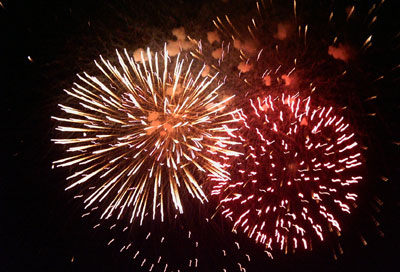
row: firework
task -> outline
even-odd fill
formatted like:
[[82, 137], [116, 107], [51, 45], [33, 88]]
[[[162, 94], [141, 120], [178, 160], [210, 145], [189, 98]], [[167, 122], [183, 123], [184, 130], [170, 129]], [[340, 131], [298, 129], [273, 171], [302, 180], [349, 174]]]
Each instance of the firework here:
[[356, 136], [351, 127], [331, 106], [311, 106], [311, 98], [302, 99], [297, 95], [292, 96], [283, 94], [276, 97], [268, 96], [249, 99], [248, 106], [239, 111], [238, 116], [242, 124], [237, 136], [242, 143], [240, 152], [244, 154], [231, 169], [231, 179], [220, 179], [213, 177], [214, 185], [212, 194], [220, 199], [220, 213], [233, 222], [233, 231], [242, 231], [258, 243], [263, 243], [268, 251], [277, 246], [286, 252], [290, 248], [299, 248], [310, 249], [313, 238], [323, 241], [328, 233], [332, 232], [341, 235], [340, 215], [349, 214], [357, 199], [356, 185], [363, 180], [360, 174], [363, 158]]
[[[375, 68], [376, 59], [389, 55], [376, 46], [379, 42], [379, 26], [385, 1], [357, 4], [334, 2], [329, 5], [316, 1], [287, 0], [289, 1], [255, 1], [255, 9], [246, 14], [242, 13], [217, 17], [214, 21], [215, 31], [207, 33], [207, 40], [190, 39], [198, 46], [191, 52], [194, 57], [203, 60], [208, 66], [226, 77], [225, 85], [226, 95], [235, 94], [236, 98], [230, 106], [238, 108], [250, 109], [249, 97], [255, 105], [259, 102], [254, 97], [264, 98], [270, 96], [275, 97], [285, 93], [299, 93], [301, 97], [313, 96], [313, 101], [322, 101], [321, 105], [339, 104], [340, 113], [333, 108], [331, 113], [343, 115], [348, 120], [354, 120], [353, 129], [364, 144], [371, 145], [362, 147], [365, 151], [370, 147], [376, 148], [377, 141], [372, 139], [375, 131], [370, 129], [371, 116], [377, 116], [375, 102], [381, 92], [376, 90], [382, 87], [381, 83], [400, 66], [396, 63], [386, 59], [380, 69]], [[336, 210], [325, 213], [331, 221], [324, 220], [327, 224], [319, 223], [324, 230], [322, 238], [326, 244], [332, 245], [333, 257], [337, 259], [337, 252], [343, 255], [343, 249], [334, 235], [326, 235], [327, 231], [339, 234], [344, 222], [341, 217], [345, 212], [334, 207], [345, 197], [360, 190], [355, 183], [343, 188], [335, 194], [331, 193], [330, 203], [326, 199], [321, 205]], [[288, 248], [305, 247], [311, 250], [313, 235], [322, 240], [310, 223], [306, 234], [296, 236], [280, 231], [281, 237], [285, 236], [284, 241], [276, 242], [275, 227], [266, 231], [274, 241], [270, 245], [276, 244], [287, 252]], [[214, 191], [219, 197], [226, 198], [232, 197], [235, 193], [250, 196], [259, 189], [250, 186], [229, 188], [228, 184], [233, 185], [241, 177], [237, 171], [232, 170], [233, 179]], [[380, 236], [384, 235], [374, 214], [381, 212], [379, 207], [372, 211], [361, 202], [361, 206], [356, 213], [365, 213], [363, 218], [371, 218]], [[362, 233], [369, 223], [351, 227], [357, 231], [363, 246], [367, 243]], [[240, 132], [248, 135], [248, 141], [256, 145], [252, 140], [258, 131], [243, 127]], [[223, 203], [224, 206], [243, 213], [248, 210], [238, 210], [238, 201], [231, 204]], [[262, 221], [254, 214], [252, 219], [245, 216], [241, 223], [248, 219], [247, 225]], [[366, 161], [374, 167], [375, 155], [370, 156], [365, 152]], [[373, 190], [363, 192], [363, 198], [375, 198]], [[355, 177], [361, 176], [361, 165], [357, 165]], [[346, 200], [349, 206], [356, 206], [355, 200]], [[314, 209], [313, 214], [322, 217], [321, 212]], [[241, 164], [247, 166], [249, 162], [242, 159]], [[243, 153], [249, 155], [250, 150], [239, 150]], [[238, 225], [233, 230], [246, 228]], [[350, 171], [344, 171], [343, 176], [349, 175]], [[353, 150], [361, 150], [358, 144]], [[324, 222], [316, 217], [311, 217], [320, 222]], [[270, 219], [266, 224], [274, 225]], [[249, 127], [257, 117], [253, 117]], [[236, 217], [228, 215], [232, 221]], [[393, 52], [388, 47], [386, 52]], [[262, 131], [261, 122], [258, 130]], [[347, 225], [346, 230], [352, 232]], [[271, 203], [278, 199], [272, 198]], [[262, 242], [268, 246], [268, 241]], [[382, 156], [381, 161], [387, 160]], [[250, 237], [249, 230], [245, 230]], [[382, 29], [380, 33], [387, 32]], [[250, 171], [245, 167], [244, 171]]]
[[111, 62], [101, 57], [101, 63], [95, 62], [97, 67], [103, 74], [101, 79], [86, 74], [78, 76], [81, 83], [75, 83], [73, 89], [64, 91], [72, 98], [71, 105], [58, 105], [68, 115], [64, 117], [52, 117], [61, 124], [56, 128], [67, 137], [53, 140], [55, 143], [67, 146], [68, 157], [54, 162], [56, 167], [72, 167], [76, 171], [66, 179], [71, 182], [66, 189], [79, 188], [84, 198], [85, 208], [97, 209], [98, 205], [105, 207], [100, 218], [109, 218], [116, 212], [118, 218], [129, 215], [131, 223], [137, 217], [143, 218], [148, 211], [152, 211], [153, 220], [159, 212], [164, 221], [164, 210], [171, 206], [181, 214], [184, 209], [181, 201], [189, 194], [203, 203], [207, 198], [202, 188], [201, 175], [206, 172], [225, 179], [228, 174], [214, 158], [238, 155], [227, 148], [236, 142], [232, 142], [226, 124], [234, 121], [229, 113], [224, 113], [224, 103], [233, 97], [223, 100], [219, 99], [217, 91], [221, 87], [221, 83], [215, 83], [217, 75], [205, 78], [201, 76], [203, 68], [194, 73], [196, 63], [192, 61], [187, 65], [179, 56], [171, 60], [165, 48], [163, 54], [152, 54], [148, 48], [147, 54], [141, 54], [141, 63], [135, 62], [125, 49], [126, 60], [117, 52], [120, 67], [113, 66]]

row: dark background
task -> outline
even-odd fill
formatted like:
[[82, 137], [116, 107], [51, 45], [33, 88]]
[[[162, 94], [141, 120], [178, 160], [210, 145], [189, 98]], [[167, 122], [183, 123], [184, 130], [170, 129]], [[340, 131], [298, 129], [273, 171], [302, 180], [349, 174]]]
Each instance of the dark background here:
[[[246, 13], [253, 5], [252, 1], [231, 1], [227, 3], [214, 1], [110, 1], [1, 1], [0, 13], [1, 43], [0, 47], [1, 133], [0, 214], [0, 271], [115, 271], [137, 271], [137, 264], [131, 261], [131, 255], [120, 254], [118, 249], [106, 245], [109, 240], [107, 232], [96, 232], [92, 230], [95, 219], [81, 219], [80, 200], [73, 199], [73, 193], [64, 191], [66, 171], [51, 170], [51, 162], [60, 157], [60, 149], [52, 146], [50, 140], [55, 134], [55, 124], [49, 117], [58, 113], [57, 103], [63, 100], [62, 89], [69, 88], [76, 79], [76, 73], [93, 69], [93, 60], [100, 54], [105, 56], [113, 53], [115, 48], [159, 47], [165, 40], [173, 38], [170, 31], [176, 27], [184, 26], [188, 34], [204, 33], [212, 28], [211, 20], [217, 15]], [[354, 221], [349, 221], [348, 234], [344, 234], [344, 254], [335, 262], [328, 252], [315, 250], [310, 253], [286, 256], [272, 261], [266, 258], [256, 258], [247, 266], [253, 271], [266, 271], [271, 269], [281, 271], [339, 271], [368, 271], [397, 270], [399, 253], [399, 209], [398, 185], [400, 174], [398, 121], [399, 117], [399, 69], [393, 69], [399, 62], [399, 37], [395, 37], [399, 30], [399, 9], [394, 0], [386, 2], [379, 17], [380, 22], [375, 29], [376, 57], [367, 56], [364, 60], [376, 76], [385, 75], [384, 81], [370, 81], [379, 98], [367, 109], [377, 113], [375, 117], [365, 117], [368, 125], [366, 129], [369, 139], [367, 185], [362, 189], [365, 193], [360, 202], [360, 212], [356, 212]], [[366, 239], [369, 245], [363, 246], [359, 237], [360, 232]], [[375, 227], [370, 215], [375, 216], [381, 224]], [[383, 201], [383, 205], [377, 205], [376, 196]], [[208, 238], [211, 248], [215, 237]], [[365, 95], [361, 93], [355, 99], [364, 99]], [[383, 182], [382, 176], [387, 177], [389, 181]], [[314, 6], [310, 3], [309, 10], [313, 11]]]

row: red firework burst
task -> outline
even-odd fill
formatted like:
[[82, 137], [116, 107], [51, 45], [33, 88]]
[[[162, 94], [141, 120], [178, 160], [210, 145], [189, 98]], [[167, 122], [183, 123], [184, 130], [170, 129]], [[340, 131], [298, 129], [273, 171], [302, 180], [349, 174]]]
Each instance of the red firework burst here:
[[262, 98], [250, 99], [248, 106], [239, 111], [238, 118], [243, 122], [237, 136], [242, 143], [241, 151], [244, 155], [231, 166], [231, 180], [225, 180], [211, 177], [214, 183], [212, 194], [220, 197], [220, 212], [233, 222], [233, 231], [241, 230], [258, 243], [263, 243], [268, 250], [277, 246], [282, 250], [301, 248], [310, 249], [310, 243], [314, 238], [323, 241], [328, 231], [340, 235], [341, 227], [339, 217], [343, 214], [349, 213], [357, 198], [353, 187], [363, 179], [359, 172], [362, 165], [362, 154], [354, 132], [344, 118], [336, 114], [334, 107], [312, 106], [310, 97], [303, 99], [297, 96], [282, 96], [274, 98], [270, 96]]

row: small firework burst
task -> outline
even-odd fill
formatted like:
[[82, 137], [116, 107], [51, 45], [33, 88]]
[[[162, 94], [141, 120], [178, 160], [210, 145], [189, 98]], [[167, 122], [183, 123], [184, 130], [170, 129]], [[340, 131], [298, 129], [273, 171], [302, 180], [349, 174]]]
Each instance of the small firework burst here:
[[363, 158], [361, 150], [351, 126], [337, 112], [333, 107], [311, 105], [311, 98], [302, 99], [298, 96], [283, 95], [275, 97], [269, 96], [250, 99], [248, 106], [239, 111], [238, 117], [242, 122], [242, 126], [236, 135], [242, 143], [240, 152], [244, 154], [231, 169], [231, 180], [212, 178], [214, 182], [213, 194], [221, 200], [219, 209], [224, 216], [233, 222], [233, 231], [241, 230], [257, 242], [264, 244], [268, 251], [278, 246], [282, 250], [301, 248], [310, 249], [313, 238], [323, 241], [329, 231], [341, 235], [340, 216], [349, 213], [357, 198], [355, 187], [362, 180], [361, 171]]
[[70, 156], [54, 162], [56, 167], [74, 167], [75, 172], [66, 179], [72, 181], [66, 189], [80, 188], [84, 197], [85, 208], [93, 207], [101, 204], [104, 209], [100, 218], [109, 218], [116, 212], [118, 220], [121, 216], [130, 216], [130, 223], [139, 216], [142, 220], [146, 213], [152, 210], [153, 220], [159, 212], [163, 221], [165, 207], [169, 208], [173, 206], [176, 211], [183, 212], [182, 198], [187, 198], [188, 193], [202, 202], [207, 200], [200, 178], [204, 172], [223, 178], [228, 174], [214, 158], [237, 155], [228, 148], [232, 143], [226, 124], [233, 121], [231, 113], [224, 113], [224, 103], [232, 97], [223, 100], [219, 99], [217, 92], [221, 85], [215, 82], [217, 76], [202, 78], [202, 69], [193, 75], [192, 70], [196, 63], [192, 61], [187, 65], [179, 56], [171, 61], [165, 48], [163, 54], [152, 54], [149, 50], [141, 56], [141, 63], [135, 62], [125, 49], [126, 60], [117, 52], [120, 67], [113, 66], [109, 61], [102, 58], [100, 64], [95, 61], [97, 67], [103, 74], [103, 78], [99, 79], [88, 74], [78, 75], [81, 83], [75, 83], [73, 89], [64, 91], [72, 98], [71, 105], [58, 105], [66, 113], [66, 117], [52, 117], [61, 124], [56, 128], [67, 137], [53, 140], [57, 144], [65, 145]]

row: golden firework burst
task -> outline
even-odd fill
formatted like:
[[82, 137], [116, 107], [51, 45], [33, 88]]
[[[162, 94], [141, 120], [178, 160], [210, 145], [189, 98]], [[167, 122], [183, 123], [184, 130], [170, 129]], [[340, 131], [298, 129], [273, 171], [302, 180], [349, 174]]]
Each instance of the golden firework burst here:
[[110, 61], [100, 56], [102, 63], [94, 62], [103, 75], [101, 79], [86, 74], [78, 75], [81, 83], [74, 83], [73, 89], [64, 91], [72, 98], [71, 105], [58, 105], [67, 115], [63, 117], [51, 117], [59, 122], [58, 130], [68, 137], [52, 140], [57, 144], [65, 145], [69, 156], [53, 163], [56, 167], [73, 167], [75, 172], [66, 179], [72, 181], [65, 190], [80, 186], [83, 192], [85, 208], [93, 207], [100, 203], [104, 210], [100, 218], [109, 218], [116, 212], [118, 219], [129, 214], [131, 222], [139, 216], [142, 221], [147, 212], [152, 210], [153, 220], [159, 212], [164, 221], [164, 210], [172, 203], [174, 210], [184, 213], [182, 197], [188, 193], [202, 203], [208, 199], [202, 187], [202, 175], [209, 175], [226, 178], [228, 174], [224, 169], [224, 165], [213, 158], [235, 156], [239, 155], [229, 150], [229, 146], [237, 143], [232, 138], [232, 132], [225, 124], [236, 121], [231, 112], [224, 112], [225, 103], [233, 98], [219, 99], [218, 90], [223, 84], [216, 80], [217, 76], [202, 77], [204, 66], [193, 73], [197, 64], [193, 60], [187, 63], [178, 56], [171, 60], [165, 47], [163, 53], [142, 52], [140, 62], [135, 62], [131, 56], [124, 50], [125, 59], [117, 52], [119, 67], [113, 66]]

